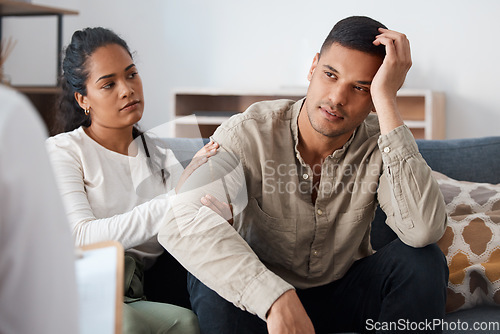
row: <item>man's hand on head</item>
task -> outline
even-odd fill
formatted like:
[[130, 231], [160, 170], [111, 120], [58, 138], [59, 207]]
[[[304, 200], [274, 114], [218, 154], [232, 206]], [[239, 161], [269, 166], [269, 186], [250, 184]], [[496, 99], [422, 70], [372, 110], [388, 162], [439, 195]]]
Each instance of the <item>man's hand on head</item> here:
[[407, 72], [408, 72], [412, 64], [411, 57], [410, 45], [409, 41], [405, 35], [398, 32], [381, 28], [378, 30], [382, 33], [376, 36], [376, 38], [373, 43], [375, 45], [384, 45], [386, 49], [386, 55], [381, 66], [373, 79], [371, 87], [372, 96], [374, 99], [380, 95], [386, 95], [389, 97], [395, 97], [397, 92], [402, 86], [405, 80]]
[[315, 333], [313, 325], [302, 304], [295, 291], [296, 290], [288, 290], [275, 301], [269, 310], [267, 317], [267, 325], [269, 334], [290, 334], [294, 333], [299, 334], [313, 334]]
[[412, 64], [410, 45], [408, 38], [404, 34], [387, 29], [379, 28], [380, 35], [377, 35], [373, 43], [375, 45], [384, 45], [386, 49], [386, 55], [383, 62], [372, 81], [370, 91], [375, 108], [379, 116], [381, 132], [383, 134], [390, 132], [393, 129], [403, 124], [401, 117], [399, 114], [396, 101], [397, 92], [402, 86], [405, 80], [407, 74]]

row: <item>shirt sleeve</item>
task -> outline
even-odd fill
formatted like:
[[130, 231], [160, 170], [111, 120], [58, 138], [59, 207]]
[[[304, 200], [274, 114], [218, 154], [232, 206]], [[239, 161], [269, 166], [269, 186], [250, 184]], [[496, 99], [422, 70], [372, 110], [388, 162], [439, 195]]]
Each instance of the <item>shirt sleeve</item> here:
[[168, 212], [166, 220], [159, 233], [159, 242], [190, 272], [218, 294], [241, 309], [257, 315], [264, 320], [269, 309], [276, 299], [293, 287], [268, 269], [259, 259], [239, 233], [220, 216], [200, 203], [200, 199], [208, 193], [221, 201], [230, 201], [233, 206], [235, 226], [239, 226], [239, 215], [245, 208], [248, 202], [244, 170], [238, 151], [238, 142], [236, 138], [219, 128], [213, 138], [222, 146], [214, 157], [209, 158], [207, 163], [201, 166], [192, 174], [172, 201], [172, 209]]
[[383, 163], [383, 174], [381, 175], [378, 196], [381, 207], [388, 217], [386, 222], [405, 244], [415, 247], [422, 247], [438, 241], [444, 233], [447, 222], [444, 200], [437, 183], [431, 174], [431, 170], [419, 152], [418, 147], [408, 127], [404, 124], [385, 135], [380, 136], [378, 144], [382, 155]]
[[123, 245], [124, 249], [129, 249], [140, 245], [158, 234], [161, 219], [164, 219], [165, 213], [169, 208], [170, 204], [169, 198], [171, 193], [160, 195], [145, 203], [134, 207], [131, 211], [106, 218], [97, 219], [93, 213], [85, 191], [83, 169], [78, 155], [68, 147], [57, 146], [53, 138], [49, 138], [46, 143], [46, 147], [49, 154], [66, 211], [76, 245], [81, 246], [108, 240], [117, 240]]

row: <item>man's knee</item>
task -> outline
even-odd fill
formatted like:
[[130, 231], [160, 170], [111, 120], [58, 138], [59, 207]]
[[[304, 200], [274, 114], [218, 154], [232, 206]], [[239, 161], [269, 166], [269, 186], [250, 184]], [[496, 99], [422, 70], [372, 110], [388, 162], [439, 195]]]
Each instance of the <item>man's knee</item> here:
[[220, 296], [214, 291], [209, 288], [190, 274], [188, 274], [188, 288], [190, 295], [191, 303], [194, 311], [198, 317], [200, 328], [202, 333], [240, 334], [259, 333], [266, 333], [266, 323], [258, 317], [238, 308]]
[[217, 293], [206, 286], [194, 276], [188, 273], [188, 290], [192, 307], [196, 314], [201, 309], [208, 307], [211, 311], [216, 312], [221, 309], [225, 305], [230, 303], [225, 300], [217, 294]]
[[408, 274], [411, 278], [427, 287], [431, 284], [437, 288], [442, 288], [446, 286], [448, 279], [448, 269], [446, 259], [439, 247], [435, 243], [421, 248], [415, 248], [407, 245], [399, 241], [394, 248], [392, 256], [395, 256], [395, 261], [400, 271]]

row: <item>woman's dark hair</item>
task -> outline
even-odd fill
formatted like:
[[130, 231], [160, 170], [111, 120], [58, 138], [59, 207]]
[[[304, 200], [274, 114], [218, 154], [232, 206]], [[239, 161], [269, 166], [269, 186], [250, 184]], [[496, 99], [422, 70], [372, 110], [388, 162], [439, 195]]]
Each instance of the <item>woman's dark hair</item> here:
[[[71, 131], [81, 126], [89, 127], [91, 123], [91, 119], [90, 115], [86, 115], [84, 111], [77, 102], [74, 95], [76, 91], [84, 96], [87, 94], [86, 85], [89, 76], [88, 65], [88, 60], [98, 48], [112, 44], [116, 44], [124, 48], [132, 59], [132, 55], [126, 42], [114, 32], [108, 29], [100, 27], [88, 28], [74, 32], [70, 44], [66, 47], [62, 64], [62, 74], [59, 80], [59, 86], [61, 91], [56, 102], [56, 106], [55, 121], [51, 133], [57, 134], [58, 133]], [[138, 128], [134, 125], [134, 138], [141, 134]]]
[[384, 44], [377, 46], [373, 44], [376, 36], [380, 34], [377, 28], [383, 28], [387, 29], [387, 27], [381, 23], [375, 20], [365, 16], [351, 16], [339, 21], [332, 29], [322, 45], [320, 54], [322, 53], [334, 43], [340, 44], [341, 46], [379, 56], [384, 58], [386, 53]]
[[[89, 76], [88, 65], [88, 60], [97, 49], [101, 47], [113, 44], [119, 45], [127, 51], [131, 58], [133, 57], [127, 44], [124, 40], [111, 30], [100, 27], [88, 28], [74, 32], [70, 44], [66, 47], [64, 57], [62, 64], [62, 74], [59, 80], [59, 86], [61, 91], [56, 102], [56, 108], [55, 121], [51, 133], [55, 134], [72, 131], [82, 126], [87, 127], [91, 125], [91, 116], [86, 114], [77, 102], [74, 95], [76, 91], [86, 97], [87, 93], [86, 85]], [[142, 132], [137, 125], [134, 125], [132, 134], [134, 139], [141, 136], [141, 141], [146, 154], [149, 167], [152, 172], [156, 170], [160, 171], [162, 183], [165, 185], [168, 172], [162, 167], [166, 157], [160, 153], [156, 146], [152, 143], [149, 148]]]

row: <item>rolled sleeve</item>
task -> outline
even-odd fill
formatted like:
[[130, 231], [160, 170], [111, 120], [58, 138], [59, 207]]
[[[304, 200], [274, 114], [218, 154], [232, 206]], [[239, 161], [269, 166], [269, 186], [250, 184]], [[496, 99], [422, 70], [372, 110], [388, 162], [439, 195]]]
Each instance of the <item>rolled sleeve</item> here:
[[266, 316], [273, 303], [284, 293], [289, 290], [294, 289], [294, 287], [281, 279], [270, 270], [265, 270], [252, 280], [243, 293], [241, 299], [241, 303], [244, 305], [251, 305], [254, 307], [248, 311], [260, 317], [261, 319], [266, 320]]

